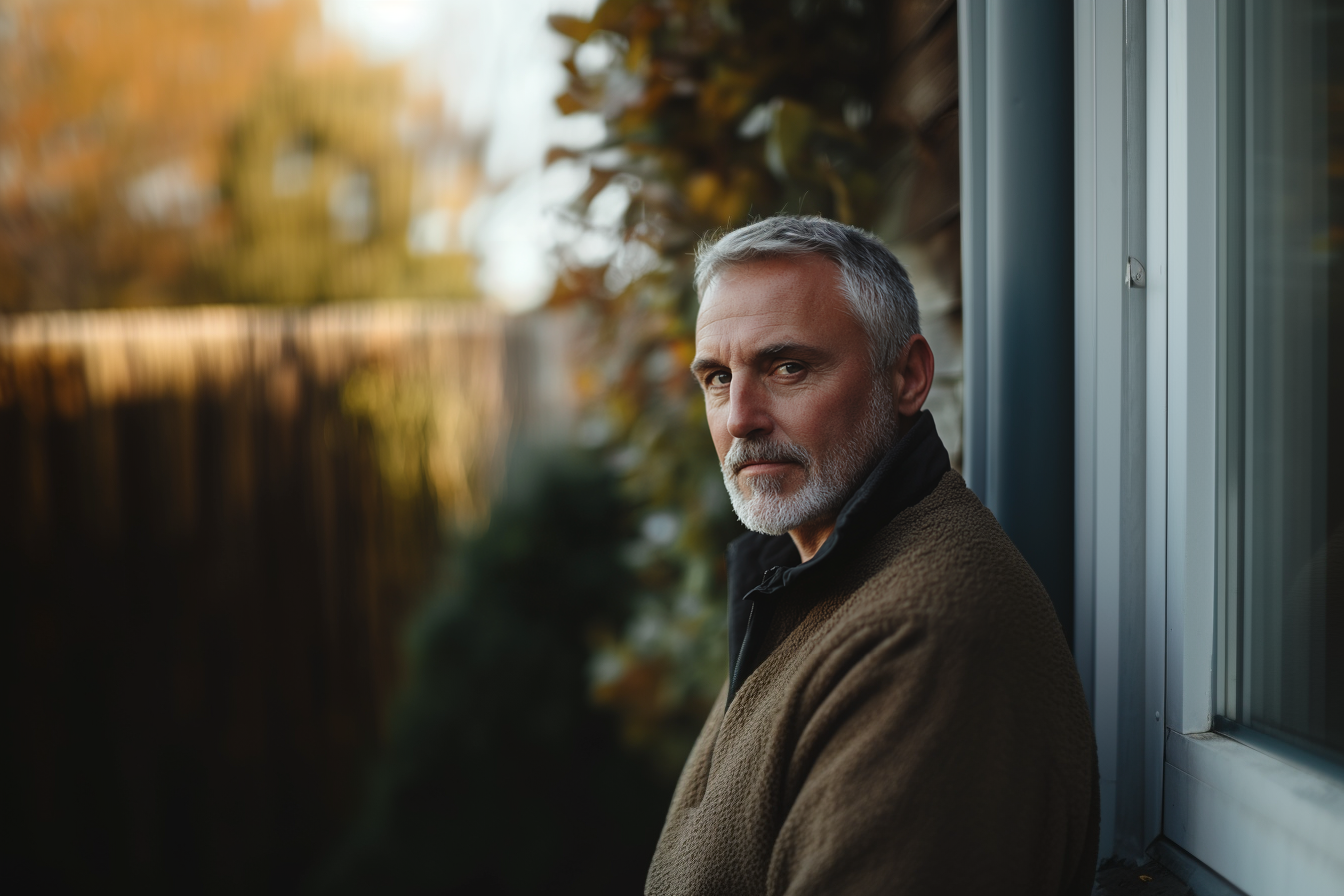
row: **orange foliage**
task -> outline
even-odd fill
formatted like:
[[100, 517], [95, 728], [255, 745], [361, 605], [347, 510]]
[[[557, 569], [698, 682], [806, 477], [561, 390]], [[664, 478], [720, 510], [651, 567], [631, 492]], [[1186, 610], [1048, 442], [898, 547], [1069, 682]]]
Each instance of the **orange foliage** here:
[[0, 308], [39, 308], [141, 303], [184, 278], [194, 243], [208, 234], [220, 156], [228, 130], [269, 74], [288, 63], [301, 32], [317, 21], [311, 0], [256, 4], [246, 0], [187, 3], [177, 0], [57, 0], [39, 3], [10, 0], [2, 5], [8, 44], [0, 54], [0, 226], [0, 270], [7, 285], [0, 288]]
[[[461, 252], [449, 257], [409, 257], [405, 240], [411, 209], [413, 152], [396, 137], [394, 117], [405, 111], [421, 136], [444, 142], [438, 99], [409, 108], [397, 67], [370, 67], [322, 29], [316, 0], [0, 0], [0, 311], [217, 302], [229, 297], [261, 301], [313, 302], [327, 298], [461, 294], [470, 291], [471, 263]], [[272, 158], [290, 131], [312, 130], [314, 118], [355, 121], [344, 145], [322, 146], [336, 163], [352, 162], [378, 195], [377, 239], [357, 248], [351, 265], [362, 274], [336, 288], [312, 276], [291, 276], [294, 265], [313, 267], [351, 254], [334, 233], [326, 194], [298, 198], [272, 190], [239, 206], [232, 189], [258, 179], [240, 163], [264, 170], [269, 185]], [[232, 270], [257, 260], [245, 238], [271, 217], [275, 203], [305, 209], [302, 232], [285, 235], [313, 252], [283, 251], [284, 263], [250, 278]], [[280, 129], [265, 146], [254, 140], [258, 115]], [[291, 284], [275, 295], [251, 282]]]

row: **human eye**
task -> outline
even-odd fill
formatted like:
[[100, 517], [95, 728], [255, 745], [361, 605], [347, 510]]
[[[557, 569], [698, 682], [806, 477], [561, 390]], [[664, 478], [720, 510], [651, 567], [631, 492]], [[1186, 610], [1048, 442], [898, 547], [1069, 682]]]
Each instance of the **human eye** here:
[[775, 367], [775, 372], [787, 376], [794, 376], [804, 371], [804, 367], [800, 362], [785, 361]]
[[720, 370], [709, 374], [705, 379], [706, 388], [722, 387], [726, 387], [731, 380], [731, 374], [727, 371]]

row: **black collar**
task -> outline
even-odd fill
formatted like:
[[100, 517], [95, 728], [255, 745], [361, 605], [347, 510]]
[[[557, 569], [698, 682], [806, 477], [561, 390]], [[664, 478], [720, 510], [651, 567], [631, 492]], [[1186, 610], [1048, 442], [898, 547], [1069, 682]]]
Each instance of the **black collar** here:
[[815, 576], [818, 569], [832, 569], [838, 559], [848, 556], [902, 511], [927, 498], [950, 467], [948, 454], [937, 434], [931, 413], [921, 410], [910, 429], [882, 459], [842, 509], [833, 532], [809, 561], [802, 563], [790, 535], [771, 536], [750, 532], [733, 541], [728, 547], [729, 609], [729, 703], [740, 684], [765, 657], [755, 656], [748, 639], [765, 628], [760, 618], [771, 601], [756, 600]]

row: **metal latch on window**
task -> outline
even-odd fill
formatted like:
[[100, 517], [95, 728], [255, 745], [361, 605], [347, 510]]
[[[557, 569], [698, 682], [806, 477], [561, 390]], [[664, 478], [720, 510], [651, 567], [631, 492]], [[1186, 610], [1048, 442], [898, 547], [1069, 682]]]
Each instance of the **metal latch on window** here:
[[1146, 288], [1146, 272], [1141, 262], [1132, 256], [1129, 256], [1127, 266], [1126, 285], [1132, 288], [1141, 289]]

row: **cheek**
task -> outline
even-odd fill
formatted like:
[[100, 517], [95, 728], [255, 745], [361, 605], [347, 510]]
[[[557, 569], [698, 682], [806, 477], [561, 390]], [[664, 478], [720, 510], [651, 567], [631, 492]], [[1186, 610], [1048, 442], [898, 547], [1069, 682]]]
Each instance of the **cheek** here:
[[719, 409], [707, 407], [706, 412], [707, 421], [712, 440], [721, 464], [732, 443], [732, 436], [728, 433], [726, 412]]
[[798, 436], [814, 442], [830, 442], [852, 431], [864, 421], [869, 409], [869, 384], [867, 380], [861, 380], [824, 396], [818, 395], [804, 405], [797, 408], [797, 412], [788, 423]]

